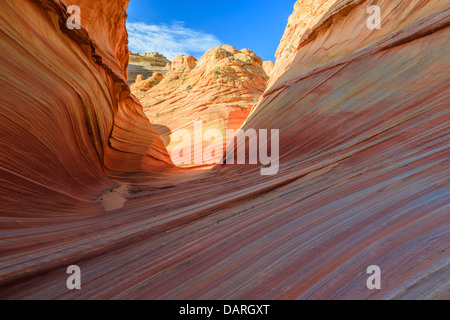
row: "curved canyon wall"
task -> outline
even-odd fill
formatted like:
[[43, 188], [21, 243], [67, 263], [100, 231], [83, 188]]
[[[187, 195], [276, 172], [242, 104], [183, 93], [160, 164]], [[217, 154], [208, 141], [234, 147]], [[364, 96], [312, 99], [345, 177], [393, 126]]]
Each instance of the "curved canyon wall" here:
[[[74, 203], [74, 210], [93, 208], [90, 199], [106, 186], [113, 184], [112, 179], [139, 177], [144, 176], [153, 177], [170, 168], [170, 159], [161, 140], [150, 124], [138, 102], [130, 95], [126, 80], [126, 69], [128, 61], [127, 36], [125, 25], [127, 1], [41, 1], [2, 1], [1, 8], [1, 61], [2, 67], [0, 107], [2, 145], [0, 170], [2, 178], [2, 213], [13, 216], [16, 211], [27, 215], [35, 210], [65, 214], [67, 203]], [[82, 29], [69, 30], [66, 26], [68, 16], [65, 4], [82, 6]], [[24, 200], [29, 204], [26, 208], [22, 208]]]
[[[3, 1], [1, 5], [1, 62], [4, 73], [0, 79], [1, 183], [2, 214], [0, 218], [0, 298], [83, 299], [406, 299], [448, 299], [449, 237], [448, 233], [449, 77], [448, 71], [450, 8], [441, 1], [367, 1], [359, 0], [297, 1], [278, 52], [278, 58], [267, 88], [243, 125], [243, 129], [280, 129], [280, 170], [276, 176], [260, 176], [261, 165], [219, 165], [210, 170], [191, 169], [179, 174], [172, 170], [163, 143], [126, 87], [126, 34], [122, 23], [125, 16], [126, 1], [76, 1], [85, 17], [101, 12], [105, 17], [93, 20], [77, 33], [63, 31], [65, 7], [58, 1]], [[129, 182], [123, 208], [104, 211], [99, 204], [86, 199], [112, 184], [112, 179]], [[82, 290], [66, 290], [67, 266], [79, 264], [83, 275]], [[366, 269], [373, 264], [382, 269], [382, 290], [368, 290]], [[367, 29], [367, 6], [380, 5], [382, 16], [381, 29]], [[197, 69], [194, 58], [183, 56], [173, 66], [180, 77]], [[147, 113], [159, 104], [152, 102], [145, 109]], [[176, 126], [183, 126], [182, 119], [175, 118]], [[195, 117], [195, 110], [185, 116]]]

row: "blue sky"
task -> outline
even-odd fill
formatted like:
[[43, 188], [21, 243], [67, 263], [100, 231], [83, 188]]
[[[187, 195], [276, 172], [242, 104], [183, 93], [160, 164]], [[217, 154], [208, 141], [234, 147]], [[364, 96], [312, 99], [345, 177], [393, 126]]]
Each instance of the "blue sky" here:
[[171, 60], [179, 54], [191, 54], [198, 59], [208, 50], [219, 45], [230, 44], [238, 49], [249, 48], [265, 60], [275, 61], [274, 56], [287, 24], [287, 20], [293, 10], [295, 0], [229, 0], [225, 1], [203, 0], [192, 1], [186, 0], [130, 0], [127, 24], [129, 36], [129, 47], [132, 52], [139, 53], [156, 51], [162, 53]]

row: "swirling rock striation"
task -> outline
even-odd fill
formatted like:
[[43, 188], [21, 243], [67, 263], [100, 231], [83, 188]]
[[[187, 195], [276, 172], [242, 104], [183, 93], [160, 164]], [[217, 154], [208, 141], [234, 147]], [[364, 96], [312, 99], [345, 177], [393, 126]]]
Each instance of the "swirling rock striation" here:
[[[130, 93], [126, 80], [126, 66], [128, 61], [127, 38], [125, 25], [127, 1], [64, 2], [63, 1], [1, 1], [1, 63], [2, 67], [0, 108], [1, 156], [0, 161], [2, 206], [1, 210], [6, 216], [32, 215], [34, 211], [67, 215], [66, 211], [79, 213], [97, 208], [90, 200], [92, 196], [121, 178], [151, 177], [170, 169], [171, 162], [163, 143], [144, 114], [141, 106]], [[65, 6], [70, 4], [79, 5], [82, 9], [82, 29], [69, 30], [66, 25], [68, 17]], [[106, 14], [97, 17], [99, 11]]]
[[[381, 29], [367, 29], [367, 8], [374, 1], [298, 1], [279, 50], [280, 54], [267, 88], [242, 128], [280, 129], [280, 172], [273, 177], [260, 176], [260, 165], [245, 166], [219, 165], [211, 169], [193, 169], [177, 172], [169, 168], [163, 147], [126, 87], [126, 35], [112, 31], [125, 12], [125, 1], [76, 1], [88, 15], [99, 4], [116, 13], [94, 21], [96, 28], [71, 35], [61, 29], [63, 6], [59, 1], [2, 1], [0, 62], [4, 71], [0, 82], [1, 163], [1, 213], [0, 298], [81, 299], [408, 299], [449, 299], [449, 159], [449, 75], [448, 71], [450, 10], [443, 1], [377, 1], [383, 16]], [[78, 201], [109, 184], [112, 175], [122, 177], [125, 164], [130, 170], [128, 184], [118, 192], [127, 199], [121, 209], [105, 212], [98, 204]], [[82, 290], [68, 291], [65, 287], [68, 265], [78, 264], [82, 271]], [[377, 264], [382, 270], [382, 290], [368, 290], [366, 269]], [[180, 58], [178, 77], [192, 73], [201, 65], [190, 58]], [[142, 151], [152, 149], [151, 157]]]

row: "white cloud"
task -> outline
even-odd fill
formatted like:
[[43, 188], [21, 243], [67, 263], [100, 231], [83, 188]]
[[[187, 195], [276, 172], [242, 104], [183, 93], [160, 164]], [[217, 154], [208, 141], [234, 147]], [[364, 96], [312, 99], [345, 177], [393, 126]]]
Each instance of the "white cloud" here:
[[129, 50], [134, 53], [157, 52], [165, 55], [169, 60], [173, 60], [177, 56], [181, 54], [187, 54], [195, 56], [197, 58], [201, 57], [206, 51], [217, 46], [221, 45], [220, 41], [214, 35], [201, 32], [188, 28], [184, 27], [183, 23], [178, 23], [171, 25], [148, 25], [144, 23], [127, 22], [127, 28], [129, 36]]

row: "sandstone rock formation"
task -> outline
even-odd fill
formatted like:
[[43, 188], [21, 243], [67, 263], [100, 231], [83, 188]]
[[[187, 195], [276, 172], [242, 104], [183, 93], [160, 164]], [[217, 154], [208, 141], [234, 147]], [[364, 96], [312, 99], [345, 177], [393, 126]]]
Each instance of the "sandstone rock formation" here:
[[[139, 83], [144, 81], [145, 79], [143, 75], [138, 75], [136, 78], [136, 79], [135, 83]], [[131, 86], [130, 87], [131, 89]]]
[[[308, 38], [313, 29], [322, 21], [326, 20], [324, 16], [331, 14], [330, 7], [338, 6], [350, 8], [351, 6], [356, 5], [354, 1], [306, 0], [298, 0], [294, 6], [294, 12], [289, 18], [287, 26], [275, 56], [276, 56], [276, 62], [278, 65], [277, 71], [278, 73], [275, 78], [284, 72], [300, 47], [301, 42]], [[283, 64], [285, 68], [279, 66]]]
[[267, 75], [270, 77], [273, 71], [275, 65], [274, 62], [273, 62], [269, 60], [270, 61], [264, 61], [263, 64], [263, 68]]
[[262, 60], [249, 49], [238, 50], [228, 45], [210, 49], [198, 62], [194, 57], [183, 55], [174, 59], [171, 70], [158, 86], [147, 92], [141, 100], [145, 113], [166, 141], [170, 141], [167, 146], [169, 151], [178, 143], [169, 137], [173, 131], [183, 128], [193, 131], [193, 122], [197, 120], [202, 121], [204, 130], [212, 129], [218, 129], [225, 135], [226, 129], [238, 129], [247, 118], [252, 108], [264, 91], [268, 78], [263, 69]]
[[[0, 174], [2, 178], [2, 213], [10, 217], [44, 210], [47, 214], [66, 215], [68, 203], [72, 203], [69, 212], [81, 212], [98, 209], [98, 205], [89, 201], [91, 197], [107, 186], [115, 185], [113, 179], [140, 177], [152, 177], [169, 168], [171, 161], [161, 140], [144, 114], [141, 106], [130, 93], [126, 78], [126, 66], [128, 62], [127, 39], [125, 24], [127, 1], [103, 1], [88, 2], [80, 0], [59, 2], [51, 1], [8, 1], [0, 3], [2, 15], [1, 56], [2, 74], [0, 80], [1, 93], [0, 116], [2, 141]], [[82, 29], [69, 30], [66, 26], [67, 16], [65, 4], [81, 6], [83, 11]], [[29, 17], [29, 25], [25, 25], [21, 17]], [[30, 37], [25, 29], [17, 30], [20, 25], [34, 34]], [[96, 16], [100, 11], [109, 15]]]
[[161, 54], [154, 52], [153, 53], [133, 54], [129, 54], [128, 75], [128, 83], [134, 83], [138, 75], [142, 75], [146, 79], [150, 78], [154, 73], [159, 73], [163, 75], [167, 74], [170, 70], [171, 62]]
[[[449, 299], [448, 197], [449, 111], [448, 69], [450, 9], [444, 1], [377, 0], [383, 14], [382, 28], [371, 30], [366, 27], [368, 0], [298, 1], [279, 49], [281, 54], [265, 92], [245, 123], [242, 129], [280, 129], [280, 172], [273, 177], [260, 176], [260, 165], [218, 165], [213, 168], [176, 170], [171, 166], [162, 142], [143, 115], [142, 107], [130, 95], [125, 72], [127, 61], [125, 18], [126, 1], [47, 0], [0, 1], [1, 18], [0, 131], [2, 139], [0, 157], [0, 298], [69, 299]], [[164, 85], [183, 101], [193, 100], [208, 87], [217, 92], [220, 81], [225, 81], [224, 95], [235, 88], [228, 80], [234, 78], [237, 84], [247, 83], [230, 71], [241, 67], [225, 57], [241, 57], [256, 69], [258, 59], [247, 52], [235, 52], [229, 47], [211, 52], [197, 63], [191, 57], [180, 57], [170, 73], [150, 93]], [[87, 18], [81, 31], [65, 30], [66, 4], [78, 4]], [[66, 269], [74, 263], [82, 267], [82, 290], [66, 290]], [[382, 290], [368, 290], [366, 269], [373, 264], [381, 267]], [[122, 206], [119, 210], [99, 202], [112, 198]], [[220, 66], [217, 78], [211, 77], [211, 65]], [[166, 102], [148, 104], [146, 112]], [[303, 16], [308, 26], [295, 23]], [[114, 186], [112, 179], [120, 178], [120, 185]], [[172, 123], [183, 125], [178, 117]], [[182, 95], [179, 83], [186, 86]]]
[[139, 97], [143, 97], [147, 91], [148, 91], [152, 88], [157, 85], [163, 80], [164, 76], [160, 73], [155, 72], [149, 79], [145, 80], [143, 76], [142, 75], [138, 75], [138, 76], [135, 83], [130, 86], [130, 87], [132, 94], [139, 98]]

